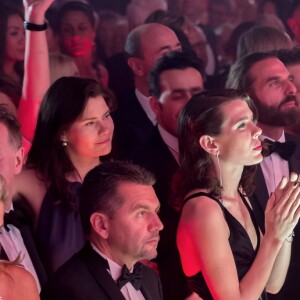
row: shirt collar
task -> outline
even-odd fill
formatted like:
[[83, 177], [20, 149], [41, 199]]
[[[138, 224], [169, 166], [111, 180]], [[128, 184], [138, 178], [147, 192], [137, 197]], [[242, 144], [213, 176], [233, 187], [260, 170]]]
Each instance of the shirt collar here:
[[164, 142], [166, 144], [173, 155], [177, 162], [179, 162], [179, 151], [178, 138], [168, 132], [158, 124], [158, 129], [162, 139]]
[[91, 245], [94, 251], [101, 256], [106, 260], [107, 260], [109, 266], [109, 270], [108, 270], [111, 276], [114, 281], [117, 281], [121, 274], [122, 266], [113, 261], [109, 258], [102, 252], [92, 243], [91, 244]]
[[156, 116], [152, 109], [150, 105], [150, 101], [148, 97], [143, 94], [137, 89], [135, 89], [135, 94], [138, 100], [138, 101], [142, 107], [145, 112], [152, 123], [154, 125], [158, 124], [157, 123]]

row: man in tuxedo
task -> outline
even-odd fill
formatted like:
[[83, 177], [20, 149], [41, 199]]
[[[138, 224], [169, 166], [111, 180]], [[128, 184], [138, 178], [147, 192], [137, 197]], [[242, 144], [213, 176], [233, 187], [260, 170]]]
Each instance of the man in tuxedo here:
[[[159, 60], [151, 71], [148, 80], [149, 83], [150, 105], [157, 119], [157, 125], [147, 140], [142, 143], [133, 151], [129, 157], [133, 161], [153, 172], [157, 180], [154, 186], [157, 195], [161, 202], [160, 217], [164, 225], [164, 229], [161, 235], [161, 240], [158, 247], [158, 256], [156, 260], [158, 267], [163, 288], [164, 299], [169, 300], [184, 299], [188, 294], [176, 244], [176, 232], [179, 219], [179, 212], [175, 211], [169, 203], [171, 191], [171, 186], [172, 178], [179, 166], [179, 157], [177, 132], [178, 130], [178, 116], [183, 106], [188, 102], [192, 95], [203, 90], [203, 71], [201, 62], [187, 53], [174, 51], [167, 54]], [[174, 290], [174, 282], [178, 283], [177, 288]]]
[[157, 255], [157, 246], [159, 239], [159, 232], [163, 226], [157, 214], [160, 205], [153, 188], [154, 180], [153, 175], [140, 167], [126, 162], [104, 162], [89, 172], [86, 176], [83, 183], [81, 193], [80, 211], [83, 227], [89, 241], [80, 252], [76, 254], [59, 269], [42, 292], [41, 299], [62, 300], [68, 299], [77, 300], [90, 300], [109, 299], [113, 300], [130, 299], [136, 299], [157, 300], [162, 299], [162, 292], [159, 278], [153, 270], [140, 263], [141, 260], [150, 260]]
[[34, 275], [38, 288], [45, 282], [46, 276], [37, 252], [35, 246], [30, 224], [22, 214], [21, 211], [17, 211], [12, 202], [14, 182], [16, 174], [19, 174], [22, 168], [24, 151], [22, 146], [20, 129], [20, 125], [14, 116], [8, 112], [4, 105], [0, 105], [0, 174], [5, 178], [8, 193], [5, 205], [4, 226], [0, 230], [0, 258], [12, 261], [14, 261], [19, 255], [21, 260], [20, 263], [26, 269]]
[[[294, 124], [297, 120], [299, 113], [299, 103], [296, 96], [296, 88], [293, 82], [294, 77], [287, 69], [281, 61], [274, 54], [260, 53], [253, 53], [237, 61], [231, 68], [226, 86], [230, 88], [236, 88], [245, 91], [253, 100], [258, 110], [258, 125], [262, 130], [261, 138], [264, 142], [267, 148], [266, 154], [263, 160], [259, 166], [255, 178], [255, 189], [251, 201], [253, 209], [261, 229], [264, 231], [264, 212], [270, 193], [274, 191], [279, 182], [283, 176], [288, 177], [291, 172], [300, 173], [300, 138], [286, 133], [284, 128]], [[292, 251], [290, 264], [287, 276], [282, 289], [277, 295], [270, 295], [269, 299], [299, 299], [300, 291], [300, 287], [298, 283], [298, 279], [300, 275], [300, 223], [295, 227], [295, 236], [292, 245]], [[290, 240], [284, 242], [284, 247], [291, 247]]]
[[161, 24], [153, 23], [141, 25], [132, 30], [127, 37], [125, 45], [125, 52], [128, 58], [127, 62], [134, 76], [135, 88], [126, 93], [121, 93], [116, 95], [118, 100], [118, 107], [116, 111], [113, 115], [115, 126], [114, 136], [116, 141], [117, 151], [120, 158], [128, 158], [128, 153], [132, 151], [139, 143], [143, 142], [152, 131], [157, 122], [154, 114], [150, 107], [148, 85], [147, 79], [149, 72], [159, 58], [163, 56], [168, 52], [173, 51], [180, 51], [181, 47], [180, 43], [175, 33], [169, 28]]
[[[300, 49], [297, 47], [295, 47], [291, 49], [283, 49], [279, 50], [277, 54], [279, 59], [283, 62], [290, 73], [293, 74], [294, 78], [294, 83], [297, 89], [297, 97], [299, 102], [300, 96]], [[297, 123], [287, 128], [287, 131], [295, 135], [300, 136], [300, 115], [299, 113]]]

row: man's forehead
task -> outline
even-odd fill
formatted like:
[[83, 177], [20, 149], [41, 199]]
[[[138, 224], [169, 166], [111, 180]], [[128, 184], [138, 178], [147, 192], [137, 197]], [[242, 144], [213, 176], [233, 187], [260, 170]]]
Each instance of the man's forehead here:
[[275, 58], [268, 58], [257, 62], [253, 64], [249, 71], [251, 72], [248, 72], [256, 77], [253, 79], [261, 79], [265, 77], [274, 76], [288, 75], [289, 73], [287, 69], [282, 62], [278, 59], [274, 57]]

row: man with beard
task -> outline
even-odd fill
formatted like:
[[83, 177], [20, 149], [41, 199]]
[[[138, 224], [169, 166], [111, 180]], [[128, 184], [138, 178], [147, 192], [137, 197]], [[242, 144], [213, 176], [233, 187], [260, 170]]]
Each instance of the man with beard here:
[[162, 291], [160, 281], [154, 271], [139, 262], [144, 259], [149, 260], [157, 255], [157, 246], [159, 239], [159, 232], [163, 226], [157, 214], [160, 206], [159, 202], [152, 186], [154, 182], [153, 175], [140, 167], [126, 162], [103, 162], [88, 173], [85, 178], [81, 189], [80, 202], [80, 213], [83, 227], [89, 241], [85, 246], [59, 269], [42, 292], [41, 299], [71, 300], [127, 300], [131, 299], [148, 300], [152, 299], [158, 300], [162, 299]]
[[[258, 222], [262, 231], [264, 232], [264, 212], [269, 194], [273, 192], [276, 186], [284, 175], [288, 177], [290, 172], [300, 173], [300, 139], [295, 136], [287, 134], [284, 129], [286, 127], [296, 123], [299, 113], [299, 105], [296, 95], [296, 88], [293, 82], [294, 78], [284, 65], [275, 55], [266, 53], [254, 53], [240, 59], [231, 67], [228, 79], [227, 78], [226, 88], [233, 88], [242, 90], [252, 98], [258, 110], [258, 125], [262, 130], [261, 140], [264, 140], [265, 148], [265, 156], [261, 164], [259, 165], [255, 179], [255, 187], [253, 196], [251, 198], [251, 203]], [[300, 286], [297, 281], [300, 275], [300, 223], [295, 227], [295, 235], [292, 247], [292, 251], [291, 260], [286, 280], [284, 285], [280, 292], [276, 295], [269, 295], [269, 299], [299, 299], [300, 291]]]

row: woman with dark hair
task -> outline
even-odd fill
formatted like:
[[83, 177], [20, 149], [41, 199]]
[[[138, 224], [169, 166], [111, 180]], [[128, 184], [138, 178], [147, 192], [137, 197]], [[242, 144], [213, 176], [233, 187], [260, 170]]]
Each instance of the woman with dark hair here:
[[262, 130], [256, 126], [256, 112], [250, 98], [235, 90], [223, 90], [219, 91], [209, 91], [193, 96], [183, 109], [179, 117], [179, 133], [180, 169], [178, 178], [178, 198], [182, 212], [177, 233], [177, 242], [184, 272], [192, 291], [204, 299], [228, 299], [232, 300], [253, 299], [266, 299], [265, 287], [268, 292], [277, 293], [284, 281], [289, 263], [293, 230], [300, 216], [300, 190], [297, 174], [291, 174], [290, 180], [284, 178], [269, 199], [265, 214], [265, 233], [263, 237], [257, 224], [248, 198], [252, 190], [253, 166], [262, 160], [260, 135]]
[[58, 12], [58, 30], [62, 52], [74, 58], [79, 70], [79, 76], [83, 77], [92, 78], [100, 82], [107, 87], [108, 84], [108, 73], [105, 67], [101, 64], [97, 55], [96, 32], [97, 22], [95, 13], [91, 7], [87, 4], [79, 1], [70, 1], [61, 6]]
[[114, 126], [110, 115], [111, 95], [93, 79], [74, 77], [61, 77], [48, 90], [41, 104], [32, 146], [27, 159], [26, 168], [17, 179], [17, 192], [23, 195], [32, 207], [37, 228], [37, 239], [41, 255], [49, 271], [54, 271], [82, 246], [85, 241], [78, 212], [78, 191], [87, 172], [100, 163], [99, 157], [109, 154], [111, 150], [111, 143]]
[[[22, 299], [36, 300], [40, 299], [36, 283], [32, 275], [20, 265], [18, 263], [20, 262], [20, 258], [18, 258], [12, 262], [0, 259], [0, 300], [24, 300]], [[4, 209], [4, 204], [6, 200], [7, 196], [6, 184], [4, 179], [0, 174], [0, 232], [3, 225]], [[0, 254], [1, 252], [1, 244], [0, 246]]]
[[4, 73], [12, 78], [21, 85], [23, 74], [23, 66], [25, 43], [25, 37], [23, 25], [23, 20], [24, 20], [22, 12], [18, 7], [11, 5], [7, 3], [3, 4], [3, 2], [0, 6], [0, 71]]

